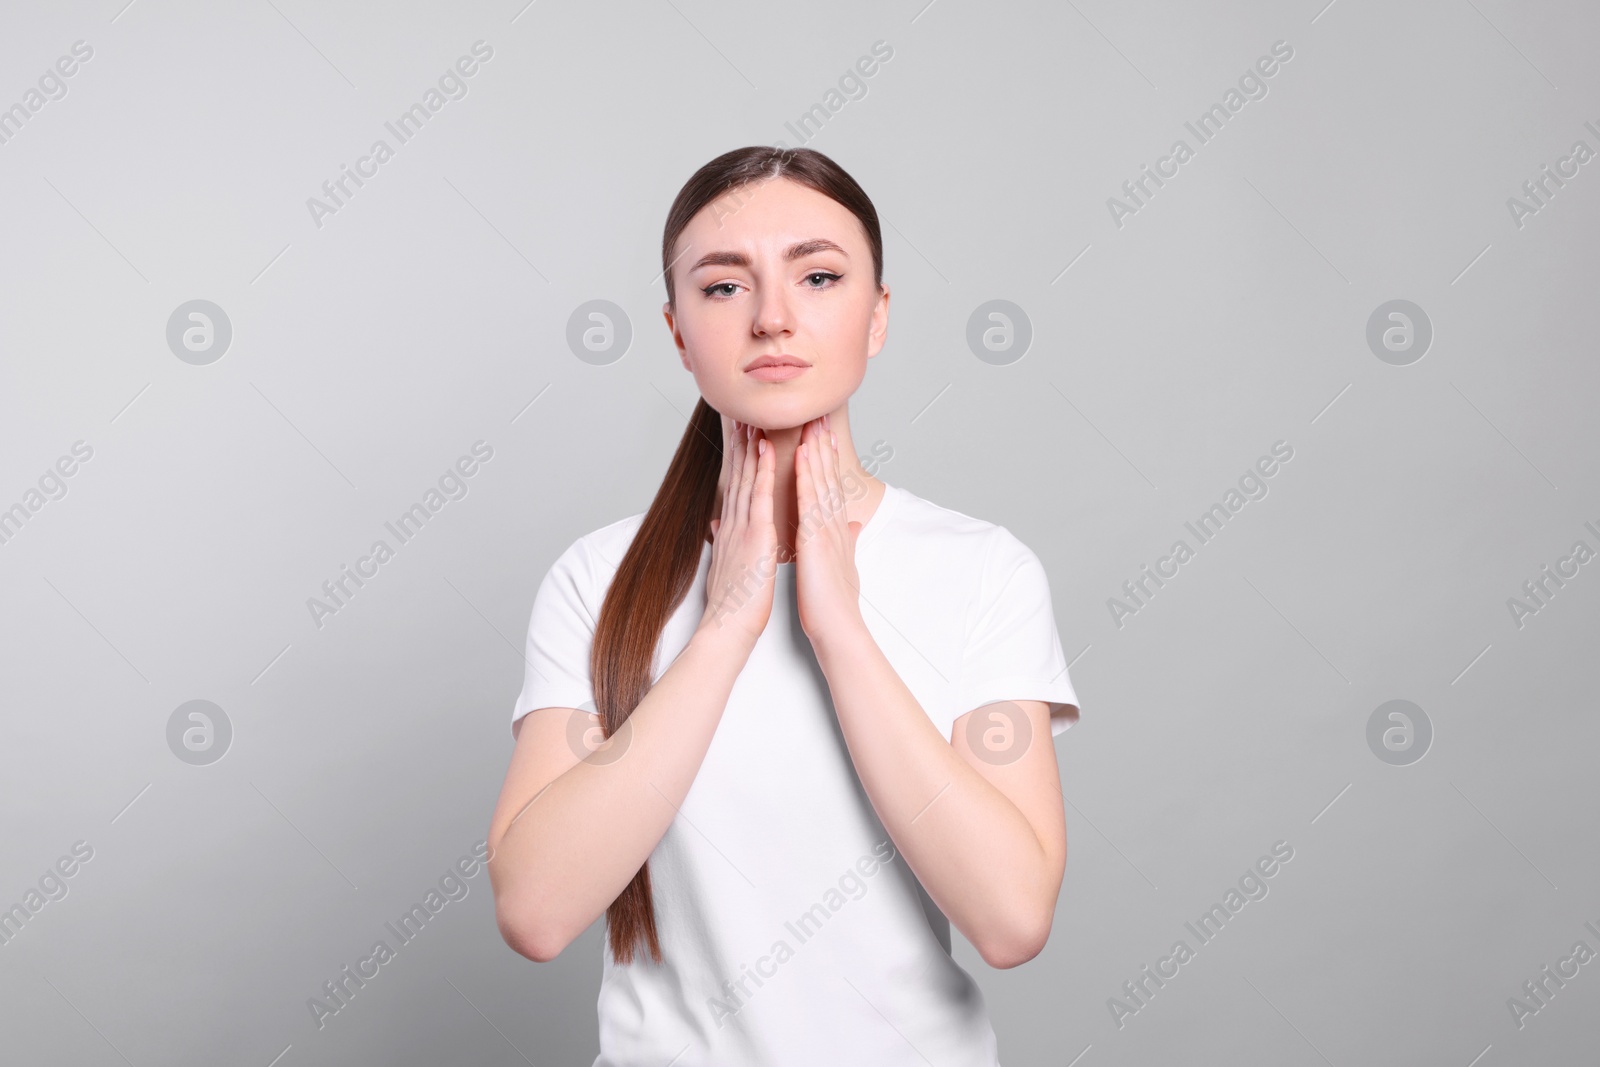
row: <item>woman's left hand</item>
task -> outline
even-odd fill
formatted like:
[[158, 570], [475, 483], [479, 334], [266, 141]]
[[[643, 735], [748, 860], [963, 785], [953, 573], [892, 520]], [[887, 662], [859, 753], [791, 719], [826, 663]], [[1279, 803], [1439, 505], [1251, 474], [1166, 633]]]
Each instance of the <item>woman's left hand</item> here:
[[796, 473], [798, 528], [796, 532], [796, 600], [802, 628], [815, 646], [830, 635], [842, 635], [863, 624], [859, 603], [859, 577], [855, 562], [855, 545], [863, 523], [848, 521], [834, 436], [824, 416], [805, 424], [796, 454]]

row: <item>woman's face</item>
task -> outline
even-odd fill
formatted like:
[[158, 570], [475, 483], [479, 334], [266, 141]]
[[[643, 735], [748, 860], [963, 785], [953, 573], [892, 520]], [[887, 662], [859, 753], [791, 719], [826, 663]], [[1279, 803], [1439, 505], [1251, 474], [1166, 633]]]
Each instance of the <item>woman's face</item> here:
[[[867, 360], [881, 349], [886, 336], [888, 295], [874, 284], [871, 251], [859, 220], [836, 200], [780, 177], [749, 185], [708, 204], [688, 223], [673, 251], [675, 306], [663, 308], [685, 367], [691, 371], [706, 402], [726, 417], [770, 430], [798, 427], [826, 413], [838, 412], [864, 379]], [[760, 357], [778, 357], [804, 365], [763, 372], [750, 368]]]

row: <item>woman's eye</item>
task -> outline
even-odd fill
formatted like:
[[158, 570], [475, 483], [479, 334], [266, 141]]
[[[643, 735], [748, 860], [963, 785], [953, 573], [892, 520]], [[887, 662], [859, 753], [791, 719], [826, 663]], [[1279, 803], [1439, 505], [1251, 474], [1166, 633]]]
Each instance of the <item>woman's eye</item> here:
[[[726, 299], [735, 295], [739, 287], [738, 283], [725, 282], [713, 284], [705, 287], [701, 290], [709, 299]], [[833, 283], [838, 281], [842, 276], [831, 272], [821, 271], [814, 271], [806, 275], [805, 279], [808, 283], [818, 279], [823, 279], [822, 284], [809, 284], [805, 287], [816, 289], [828, 288]]]

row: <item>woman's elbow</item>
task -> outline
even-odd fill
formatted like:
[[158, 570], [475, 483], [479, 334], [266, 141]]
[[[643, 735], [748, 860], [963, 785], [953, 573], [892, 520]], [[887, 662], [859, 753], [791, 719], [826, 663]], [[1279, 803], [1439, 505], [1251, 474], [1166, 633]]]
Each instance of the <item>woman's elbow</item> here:
[[1048, 940], [1052, 924], [1050, 915], [1046, 915], [1042, 922], [1037, 922], [1005, 932], [1004, 936], [997, 936], [974, 946], [985, 963], [996, 969], [1010, 969], [1031, 961], [1041, 952]]
[[565, 948], [570, 940], [553, 935], [538, 923], [528, 922], [527, 909], [514, 909], [503, 905], [497, 899], [496, 906], [496, 920], [501, 937], [512, 950], [535, 962], [545, 963], [554, 960]]

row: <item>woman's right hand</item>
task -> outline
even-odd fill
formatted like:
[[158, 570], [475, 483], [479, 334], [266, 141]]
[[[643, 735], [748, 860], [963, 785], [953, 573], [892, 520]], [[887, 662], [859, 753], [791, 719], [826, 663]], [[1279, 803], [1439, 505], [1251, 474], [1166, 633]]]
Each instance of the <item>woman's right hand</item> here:
[[721, 517], [711, 520], [712, 550], [706, 586], [707, 603], [700, 628], [713, 628], [745, 638], [752, 648], [764, 630], [772, 610], [778, 554], [773, 502], [775, 478], [775, 455], [762, 430], [733, 421], [723, 456]]

